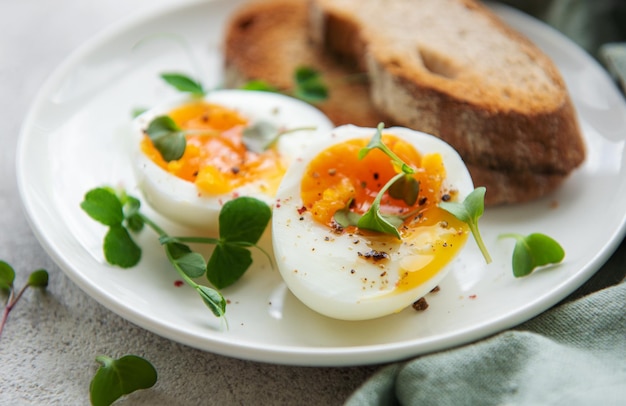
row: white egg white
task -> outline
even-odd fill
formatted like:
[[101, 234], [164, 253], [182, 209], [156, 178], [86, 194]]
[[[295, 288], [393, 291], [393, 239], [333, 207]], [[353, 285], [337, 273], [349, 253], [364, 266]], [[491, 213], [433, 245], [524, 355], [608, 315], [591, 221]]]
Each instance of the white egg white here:
[[[215, 232], [217, 228], [217, 220], [222, 204], [236, 196], [250, 196], [262, 200], [271, 205], [275, 199], [261, 190], [259, 183], [249, 183], [226, 194], [214, 195], [200, 194], [195, 184], [179, 178], [164, 170], [147, 157], [140, 149], [140, 143], [145, 129], [150, 121], [159, 115], [163, 115], [189, 101], [189, 99], [181, 99], [156, 107], [144, 113], [135, 119], [133, 125], [133, 152], [132, 156], [138, 185], [145, 199], [154, 210], [173, 221], [189, 227], [200, 228], [208, 232]], [[327, 134], [334, 127], [327, 117], [316, 108], [302, 101], [280, 94], [265, 92], [238, 90], [217, 90], [209, 93], [204, 100], [238, 111], [252, 123], [259, 121], [268, 121], [280, 128], [314, 127], [315, 130], [298, 131], [280, 138], [277, 145], [278, 152], [289, 162], [291, 157], [299, 155], [320, 137]]]
[[[434, 239], [442, 233], [455, 231], [436, 226], [424, 229], [421, 236], [410, 245], [394, 239], [390, 248], [390, 238], [370, 237], [353, 234], [338, 234], [313, 220], [308, 212], [302, 212], [303, 203], [300, 194], [301, 180], [310, 161], [323, 150], [336, 143], [355, 138], [371, 138], [375, 133], [375, 129], [350, 126], [341, 126], [332, 131], [332, 139], [320, 142], [304, 156], [293, 163], [283, 178], [276, 197], [277, 201], [272, 220], [272, 239], [275, 258], [282, 277], [292, 293], [311, 309], [329, 317], [348, 320], [359, 320], [372, 319], [401, 311], [436, 287], [450, 269], [451, 263], [444, 267], [435, 276], [418, 286], [401, 292], [396, 291], [396, 284], [400, 275], [400, 267], [408, 261], [418, 261]], [[395, 127], [383, 130], [385, 134], [393, 134], [409, 142], [422, 154], [439, 152], [442, 156], [447, 174], [447, 185], [459, 192], [458, 196], [461, 201], [473, 190], [473, 182], [467, 169], [457, 152], [449, 145], [433, 136], [404, 128]], [[378, 263], [365, 259], [362, 255], [372, 250], [389, 252], [390, 258], [383, 267]]]

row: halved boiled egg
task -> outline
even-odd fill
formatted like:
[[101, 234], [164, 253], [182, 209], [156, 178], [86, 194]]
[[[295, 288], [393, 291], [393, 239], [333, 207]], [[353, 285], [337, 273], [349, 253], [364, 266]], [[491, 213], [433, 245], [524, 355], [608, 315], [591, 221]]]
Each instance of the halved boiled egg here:
[[[219, 90], [210, 92], [204, 99], [185, 99], [157, 107], [141, 115], [134, 121], [135, 145], [133, 158], [139, 187], [150, 206], [161, 214], [178, 223], [208, 231], [216, 230], [219, 211], [225, 202], [239, 196], [251, 196], [272, 204], [279, 184], [294, 156], [299, 155], [333, 128], [332, 123], [316, 108], [302, 101], [280, 94], [239, 90]], [[177, 159], [167, 161], [145, 132], [148, 126], [156, 117], [169, 116], [177, 126], [185, 132], [186, 144], [183, 155]], [[280, 137], [266, 149], [250, 151], [243, 134], [251, 128], [265, 128], [266, 133], [268, 126], [279, 131], [298, 130]]]
[[339, 226], [336, 212], [348, 210], [357, 217], [366, 212], [385, 184], [400, 171], [387, 155], [376, 148], [360, 159], [359, 152], [376, 133], [377, 129], [342, 126], [332, 131], [332, 139], [319, 142], [304, 156], [293, 163], [287, 171], [277, 192], [272, 225], [273, 248], [280, 273], [292, 293], [311, 309], [333, 318], [351, 320], [371, 319], [399, 312], [435, 288], [450, 269], [451, 262], [462, 250], [469, 232], [467, 225], [437, 206], [442, 200], [461, 201], [474, 189], [469, 172], [457, 152], [438, 138], [416, 131], [396, 127], [383, 130], [382, 142], [414, 170], [414, 178], [419, 189], [414, 203], [410, 204], [385, 192], [380, 203], [380, 214], [398, 219], [400, 239], [393, 235], [361, 229], [353, 225]]

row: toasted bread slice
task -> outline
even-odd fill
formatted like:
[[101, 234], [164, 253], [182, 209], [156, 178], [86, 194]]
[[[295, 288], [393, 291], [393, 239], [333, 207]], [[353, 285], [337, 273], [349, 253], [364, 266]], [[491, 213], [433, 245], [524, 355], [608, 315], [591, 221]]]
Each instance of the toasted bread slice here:
[[529, 41], [504, 23], [486, 7], [471, 0], [367, 0], [310, 0], [310, 35], [319, 48], [335, 54], [344, 61], [351, 61], [369, 74], [371, 98], [378, 109], [399, 124], [436, 135], [453, 145], [468, 164], [476, 185], [487, 185], [486, 204], [522, 202], [537, 198], [555, 189], [585, 159], [585, 149], [575, 112], [562, 77], [551, 60]]
[[312, 68], [320, 72], [324, 81], [329, 88], [329, 98], [315, 105], [336, 125], [349, 124], [370, 127], [374, 127], [380, 122], [391, 122], [388, 118], [375, 109], [369, 95], [369, 89], [366, 75], [354, 75], [357, 71], [339, 63], [313, 46], [308, 39], [307, 25], [308, 21], [307, 4], [301, 0], [272, 0], [247, 3], [233, 15], [227, 25], [224, 42], [225, 74], [225, 87], [238, 87], [251, 80], [261, 80], [289, 94], [294, 90], [294, 74], [297, 68], [303, 66]]

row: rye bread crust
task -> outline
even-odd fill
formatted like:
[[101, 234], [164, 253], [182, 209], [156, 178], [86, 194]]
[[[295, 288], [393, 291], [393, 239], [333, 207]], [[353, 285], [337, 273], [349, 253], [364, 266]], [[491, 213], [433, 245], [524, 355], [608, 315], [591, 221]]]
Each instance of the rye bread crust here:
[[225, 87], [237, 88], [251, 80], [261, 80], [276, 87], [286, 93], [290, 93], [294, 87], [293, 74], [298, 67], [305, 66], [318, 70], [330, 89], [329, 99], [315, 105], [336, 125], [351, 124], [367, 127], [375, 127], [379, 122], [392, 123], [391, 119], [375, 108], [369, 95], [369, 84], [367, 76], [341, 63], [312, 44], [308, 36], [308, 12], [306, 2], [299, 0], [272, 0], [251, 2], [245, 5], [232, 15], [227, 25], [223, 47], [225, 62]]
[[[420, 47], [418, 54], [424, 69], [414, 70], [415, 64], [402, 50], [390, 50], [368, 34], [367, 25], [357, 18], [355, 11], [338, 9], [337, 4], [356, 0], [270, 0], [245, 4], [228, 22], [224, 45], [226, 87], [237, 87], [251, 79], [261, 79], [289, 93], [293, 88], [293, 72], [299, 66], [306, 65], [320, 71], [329, 85], [331, 98], [317, 106], [337, 125], [346, 124], [374, 127], [382, 120], [387, 126], [398, 125], [423, 131], [441, 137], [457, 149], [467, 164], [476, 186], [487, 186], [486, 205], [526, 202], [543, 196], [558, 188], [585, 158], [585, 150], [574, 109], [559, 72], [550, 60], [526, 39], [503, 23], [485, 7], [471, 0], [444, 0], [461, 5], [468, 11], [477, 13], [510, 40], [518, 44], [520, 51], [547, 79], [558, 91], [535, 92], [533, 97], [519, 97], [514, 89], [485, 85], [480, 73], [472, 75], [472, 71], [438, 48]], [[364, 71], [371, 81], [349, 82], [346, 78]], [[367, 0], [370, 4], [379, 0]]]
[[[487, 25], [491, 36], [501, 36], [504, 43], [515, 45], [515, 50], [506, 55], [505, 67], [516, 62], [528, 68], [529, 73], [493, 82], [494, 72], [484, 72], [473, 66], [471, 58], [464, 59], [444, 47], [431, 47], [425, 43], [394, 44], [384, 27], [388, 21], [363, 17], [368, 14], [393, 13], [393, 3], [385, 3], [382, 9], [372, 8], [374, 3], [384, 3], [377, 0], [368, 1], [364, 11], [346, 8], [353, 0], [310, 0], [311, 39], [320, 47], [367, 70], [371, 80], [370, 94], [375, 105], [400, 125], [430, 133], [440, 137], [456, 148], [467, 164], [477, 186], [487, 186], [486, 203], [490, 205], [523, 202], [535, 199], [556, 189], [585, 158], [585, 148], [573, 106], [563, 80], [551, 60], [528, 40], [505, 24], [486, 7], [471, 0], [436, 0], [441, 13], [432, 18], [446, 19], [442, 11], [455, 7], [467, 18], [480, 18], [474, 23]], [[419, 7], [435, 2], [414, 2], [414, 13], [420, 13]], [[526, 82], [515, 86], [507, 86], [506, 79]], [[453, 32], [441, 35], [449, 35], [462, 42], [464, 38]], [[502, 51], [486, 48], [478, 51], [487, 54]], [[421, 27], [415, 27], [414, 34], [419, 37]], [[396, 12], [395, 17], [401, 19], [405, 17]], [[466, 46], [481, 46], [475, 42]], [[450, 30], [459, 29], [452, 24]]]

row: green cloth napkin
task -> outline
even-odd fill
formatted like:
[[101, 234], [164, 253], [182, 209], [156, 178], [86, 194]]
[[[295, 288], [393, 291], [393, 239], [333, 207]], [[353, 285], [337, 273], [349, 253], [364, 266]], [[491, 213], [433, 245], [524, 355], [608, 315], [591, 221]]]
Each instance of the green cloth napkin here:
[[[555, 308], [513, 329], [476, 343], [385, 367], [363, 384], [346, 402], [346, 406], [381, 405], [626, 405], [626, 282], [617, 285]], [[597, 56], [602, 44], [626, 41], [626, 3], [621, 0], [554, 0], [501, 0], [530, 14], [553, 26], [568, 36], [591, 54]], [[623, 51], [624, 44], [612, 45], [611, 50]], [[606, 60], [611, 60], [617, 52], [604, 55]]]
[[346, 406], [379, 405], [614, 405], [626, 405], [626, 281], [552, 309], [516, 328], [467, 346], [417, 358], [408, 362], [395, 364], [385, 367], [367, 381], [346, 402]]
[[[557, 307], [513, 329], [476, 343], [385, 367], [363, 384], [346, 402], [346, 406], [383, 405], [588, 405], [626, 405], [626, 281], [619, 284]], [[597, 57], [603, 43], [623, 42], [603, 51], [624, 51], [626, 37], [626, 3], [622, 0], [501, 0], [530, 14], [553, 26], [568, 36], [591, 54]], [[604, 56], [608, 62], [623, 54], [613, 52]]]

